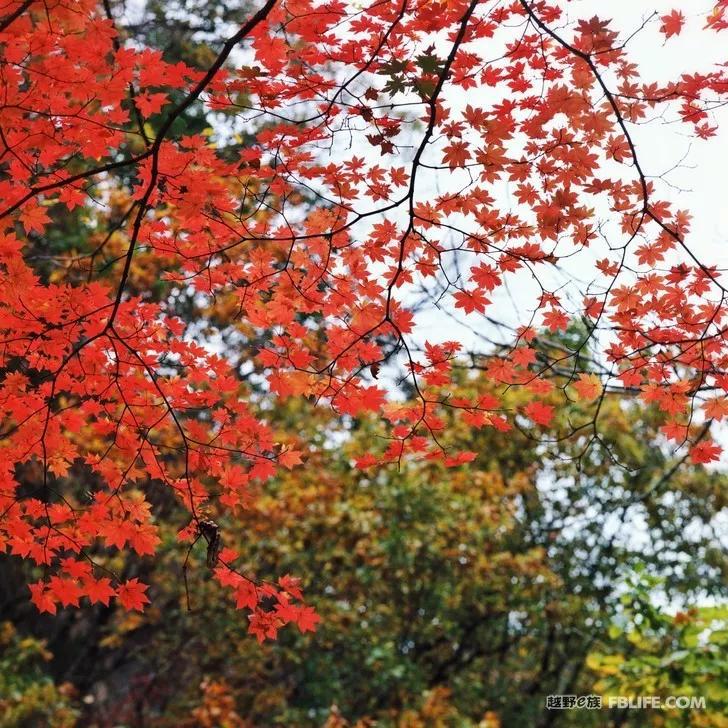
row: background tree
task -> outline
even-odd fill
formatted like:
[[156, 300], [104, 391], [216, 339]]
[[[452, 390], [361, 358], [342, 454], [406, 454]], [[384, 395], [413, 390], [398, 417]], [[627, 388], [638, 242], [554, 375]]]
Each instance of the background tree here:
[[[642, 695], [656, 696], [666, 702], [671, 697], [679, 696], [690, 699], [704, 698], [705, 708], [675, 707], [660, 710], [662, 717], [652, 716], [653, 720], [667, 726], [725, 726], [727, 704], [725, 647], [728, 636], [726, 628], [728, 613], [724, 607], [695, 607], [672, 614], [654, 606], [653, 594], [660, 580], [638, 572], [629, 582], [630, 591], [621, 597], [623, 608], [610, 627], [609, 634], [612, 651], [605, 653], [595, 652], [589, 656], [587, 663], [595, 673], [603, 677], [596, 687], [607, 694], [631, 696]], [[629, 724], [629, 717], [623, 710], [616, 724]], [[618, 644], [620, 653], [613, 651]]]
[[[275, 432], [298, 432], [291, 446], [311, 445], [309, 467], [276, 478], [253, 495], [255, 507], [234, 520], [214, 513], [225, 544], [240, 552], [243, 568], [303, 575], [309, 599], [323, 618], [315, 636], [283, 633], [277, 643], [260, 646], [245, 635], [246, 627], [221, 601], [207, 571], [204, 543], [190, 552], [187, 593], [180, 569], [176, 528], [164, 527], [158, 557], [145, 563], [144, 577], [153, 584], [152, 605], [143, 616], [107, 607], [75, 618], [76, 610], [63, 610], [77, 639], [58, 631], [58, 617], [40, 623], [30, 610], [15, 619], [20, 628], [48, 638], [55, 657], [49, 669], [58, 682], [72, 681], [86, 724], [110, 725], [117, 721], [196, 726], [222, 709], [253, 725], [345, 725], [369, 720], [378, 725], [463, 725], [509, 725], [517, 721], [525, 725], [604, 725], [605, 713], [546, 711], [546, 694], [611, 692], [603, 675], [623, 649], [623, 633], [640, 628], [633, 616], [650, 607], [657, 589], [638, 591], [625, 578], [637, 568], [664, 580], [661, 597], [685, 608], [706, 597], [725, 599], [725, 560], [711, 531], [723, 507], [725, 477], [676, 460], [663, 445], [658, 412], [637, 406], [616, 394], [605, 401], [603, 442], [579, 458], [582, 443], [571, 440], [545, 448], [531, 427], [506, 433], [486, 428], [473, 440], [467, 426], [445, 427], [446, 446], [467, 438], [478, 456], [466, 466], [450, 470], [437, 463], [391, 467], [364, 478], [352, 463], [363, 444], [376, 437], [377, 422], [367, 418], [344, 428], [327, 412], [297, 399], [268, 413]], [[595, 403], [583, 398], [556, 416], [574, 422], [588, 419]], [[482, 384], [462, 372], [461, 394]], [[641, 603], [640, 610], [624, 612], [625, 594]], [[712, 718], [720, 714], [720, 704], [710, 704]], [[180, 506], [165, 521], [184, 516]], [[513, 407], [524, 393], [512, 391]], [[719, 670], [725, 658], [711, 657]], [[645, 725], [641, 710], [634, 725]], [[637, 689], [625, 680], [622, 690]]]
[[[319, 533], [326, 563], [355, 569], [350, 561], [361, 539], [390, 571], [368, 575], [367, 593], [403, 607], [378, 616], [377, 656], [355, 666], [371, 671], [372, 694], [353, 694], [346, 662], [338, 666], [342, 720], [426, 710], [410, 697], [430, 690], [426, 709], [456, 711], [479, 721], [481, 710], [507, 711], [495, 688], [467, 677], [503, 649], [504, 672], [493, 677], [532, 696], [525, 703], [531, 721], [554, 719], [539, 715], [542, 691], [579, 684], [595, 638], [618, 608], [614, 589], [638, 561], [665, 579], [669, 598], [719, 594], [725, 566], [712, 530], [724, 505], [721, 477], [695, 466], [719, 460], [710, 427], [725, 416], [725, 286], [714, 260], [702, 260], [690, 234], [690, 214], [676, 204], [665, 181], [649, 172], [639, 152], [635, 127], [654, 114], [697, 138], [709, 139], [726, 99], [725, 66], [688, 68], [671, 82], [650, 78], [651, 70], [631, 54], [632, 28], [618, 31], [609, 20], [568, 15], [562, 3], [433, 2], [369, 3], [269, 0], [253, 7], [154, 3], [140, 7], [136, 18], [115, 4], [12, 1], [0, 21], [0, 547], [15, 559], [2, 573], [5, 613], [24, 626], [30, 620], [18, 585], [29, 581], [56, 672], [85, 690], [101, 678], [106, 630], [137, 631], [149, 640], [175, 609], [153, 606], [147, 617], [120, 617], [116, 606], [143, 612], [155, 590], [150, 577], [174, 574], [184, 604], [218, 605], [225, 588], [249, 621], [243, 624], [259, 641], [276, 637], [281, 627], [294, 621], [300, 633], [312, 632], [319, 616], [303, 602], [295, 566], [325, 615], [328, 584], [307, 583], [312, 572], [336, 574], [311, 554], [289, 552]], [[341, 472], [343, 483], [317, 494], [337, 524], [338, 510], [359, 499], [372, 542], [359, 535], [340, 554], [326, 526], [303, 518], [310, 533], [293, 524], [281, 509], [291, 493], [320, 473]], [[710, 37], [728, 26], [724, 1], [687, 20], [680, 11], [645, 19], [636, 31], [670, 40], [688, 22]], [[313, 691], [285, 699], [280, 710], [321, 719], [330, 703]], [[465, 317], [475, 335], [427, 335], [433, 316]], [[154, 695], [147, 671], [127, 657], [135, 639], [107, 655], [141, 674], [143, 695]], [[463, 550], [449, 504], [475, 514]], [[205, 700], [228, 704], [223, 683], [208, 683]], [[372, 510], [382, 508], [402, 527], [392, 532]], [[59, 656], [83, 633], [89, 650]], [[634, 543], [622, 531], [640, 525], [648, 543]], [[471, 573], [477, 547], [494, 556]], [[342, 591], [361, 606], [358, 581]], [[504, 303], [513, 285], [520, 299], [512, 312]], [[202, 555], [214, 582], [201, 587]], [[412, 623], [432, 609], [439, 624]], [[348, 460], [338, 461], [330, 443], [340, 442]], [[233, 537], [244, 525], [259, 541]], [[85, 605], [93, 620], [65, 608]], [[485, 575], [497, 593], [479, 587]]]

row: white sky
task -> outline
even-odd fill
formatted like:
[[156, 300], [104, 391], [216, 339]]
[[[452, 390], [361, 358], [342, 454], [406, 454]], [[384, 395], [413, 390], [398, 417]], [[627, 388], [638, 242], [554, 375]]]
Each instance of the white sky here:
[[[666, 123], [660, 119], [640, 125], [630, 125], [643, 169], [647, 175], [665, 175], [664, 180], [655, 180], [657, 197], [673, 201], [678, 208], [691, 210], [693, 218], [688, 244], [704, 263], [728, 268], [728, 208], [726, 204], [725, 169], [728, 164], [728, 112], [723, 109], [713, 115], [719, 126], [717, 135], [707, 141], [690, 136], [690, 126], [680, 123]], [[573, 18], [587, 18], [598, 14], [602, 19], [613, 18], [612, 28], [620, 31], [621, 38], [627, 36], [656, 11], [661, 15], [678, 8], [688, 19], [682, 33], [666, 42], [658, 31], [660, 20], [655, 18], [631, 40], [627, 47], [630, 59], [639, 64], [643, 79], [663, 82], [678, 78], [682, 73], [711, 69], [715, 64], [728, 61], [728, 31], [717, 33], [701, 30], [707, 10], [712, 8], [712, 2], [677, 0], [619, 0], [607, 3], [594, 0], [568, 0], [561, 4]], [[589, 255], [578, 255], [576, 263], [570, 261], [566, 271], [582, 279], [591, 280]], [[452, 317], [433, 314], [427, 326], [427, 335], [437, 336], [438, 331], [452, 331]], [[498, 318], [509, 318], [513, 303], [502, 290], [499, 298], [494, 298], [500, 305], [488, 312]], [[524, 289], [536, 290], [524, 276], [518, 283], [519, 300], [528, 300]], [[473, 334], [463, 328], [457, 339], [477, 345]], [[595, 246], [593, 259], [604, 257], [604, 250]], [[426, 189], [419, 196], [426, 197]]]

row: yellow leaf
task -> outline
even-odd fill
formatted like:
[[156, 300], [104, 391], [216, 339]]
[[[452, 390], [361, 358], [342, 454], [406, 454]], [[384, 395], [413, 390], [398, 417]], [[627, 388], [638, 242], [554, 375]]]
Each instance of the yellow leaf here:
[[589, 401], [595, 399], [600, 393], [602, 388], [601, 383], [597, 375], [593, 374], [581, 374], [578, 381], [575, 382], [573, 386], [577, 393], [578, 399]]

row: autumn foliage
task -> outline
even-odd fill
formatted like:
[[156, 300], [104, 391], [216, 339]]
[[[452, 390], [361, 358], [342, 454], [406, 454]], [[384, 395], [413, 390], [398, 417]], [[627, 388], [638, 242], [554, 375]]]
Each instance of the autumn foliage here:
[[[346, 421], [373, 413], [382, 420], [378, 436], [352, 458], [361, 470], [422, 460], [457, 468], [473, 460], [475, 452], [446, 445], [445, 427], [525, 429], [534, 437], [583, 438], [583, 451], [599, 438], [605, 399], [627, 392], [664, 412], [663, 435], [695, 463], [713, 463], [722, 451], [710, 437], [710, 425], [728, 414], [727, 290], [719, 269], [694, 251], [690, 212], [677, 206], [641, 159], [632, 129], [653, 117], [670, 118], [699, 141], [717, 133], [713, 111], [728, 101], [727, 66], [690, 68], [669, 82], [653, 80], [630, 56], [629, 33], [604, 18], [574, 17], [566, 2], [261, 0], [204, 69], [166, 60], [160, 51], [125, 42], [123, 23], [94, 0], [4, 3], [0, 25], [0, 257], [0, 548], [35, 566], [30, 598], [41, 612], [115, 599], [127, 610], [144, 610], [149, 586], [112, 560], [119, 551], [152, 557], [160, 543], [155, 507], [160, 489], [172, 494], [190, 516], [178, 533], [180, 562], [197, 543], [206, 546], [208, 569], [250, 619], [250, 632], [263, 641], [289, 622], [313, 631], [319, 618], [304, 598], [295, 575], [245, 572], [215, 519], [247, 510], [264, 482], [280, 471], [305, 466], [307, 452], [265, 419], [265, 403], [303, 397]], [[728, 1], [698, 17], [675, 10], [647, 20], [639, 32], [660, 34], [667, 44], [689, 23], [706, 36], [728, 29]], [[446, 332], [428, 330], [428, 315], [444, 308], [482, 331], [489, 320], [508, 333], [486, 351], [474, 352]], [[572, 350], [537, 344], [544, 337], [561, 335], [575, 318], [583, 323], [584, 340]], [[483, 372], [484, 386], [458, 391], [453, 373], [466, 363]], [[555, 421], [557, 407], [575, 398], [589, 405], [589, 415], [576, 422]], [[508, 285], [519, 288], [521, 319], [508, 322], [499, 304]], [[566, 290], [552, 272], [575, 270], [583, 258], [588, 280], [570, 273]], [[84, 230], [77, 244], [61, 245], [71, 218]], [[189, 130], [194, 115], [211, 119], [209, 130]], [[581, 356], [588, 343], [598, 360], [586, 368]], [[515, 387], [526, 393], [515, 405], [502, 394]]]

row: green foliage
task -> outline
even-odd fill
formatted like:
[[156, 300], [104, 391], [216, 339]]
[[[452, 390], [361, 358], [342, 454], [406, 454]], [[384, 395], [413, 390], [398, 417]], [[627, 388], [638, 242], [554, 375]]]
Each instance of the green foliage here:
[[52, 658], [43, 642], [31, 637], [20, 637], [11, 623], [3, 621], [0, 625], [0, 724], [5, 728], [42, 728], [49, 726], [56, 728], [71, 728], [77, 724], [78, 713], [72, 706], [73, 687], [69, 684], [55, 685], [44, 666]]
[[671, 696], [705, 697], [707, 710], [659, 710], [659, 716], [641, 716], [628, 725], [643, 725], [645, 720], [657, 721], [669, 728], [679, 728], [683, 726], [728, 726], [728, 630], [728, 610], [726, 606], [692, 608], [672, 614], [654, 603], [661, 581], [639, 571], [627, 581], [626, 592], [620, 599], [621, 607], [609, 627], [607, 640], [587, 658], [587, 666], [599, 678], [595, 688], [605, 696], [658, 696], [663, 699]]

